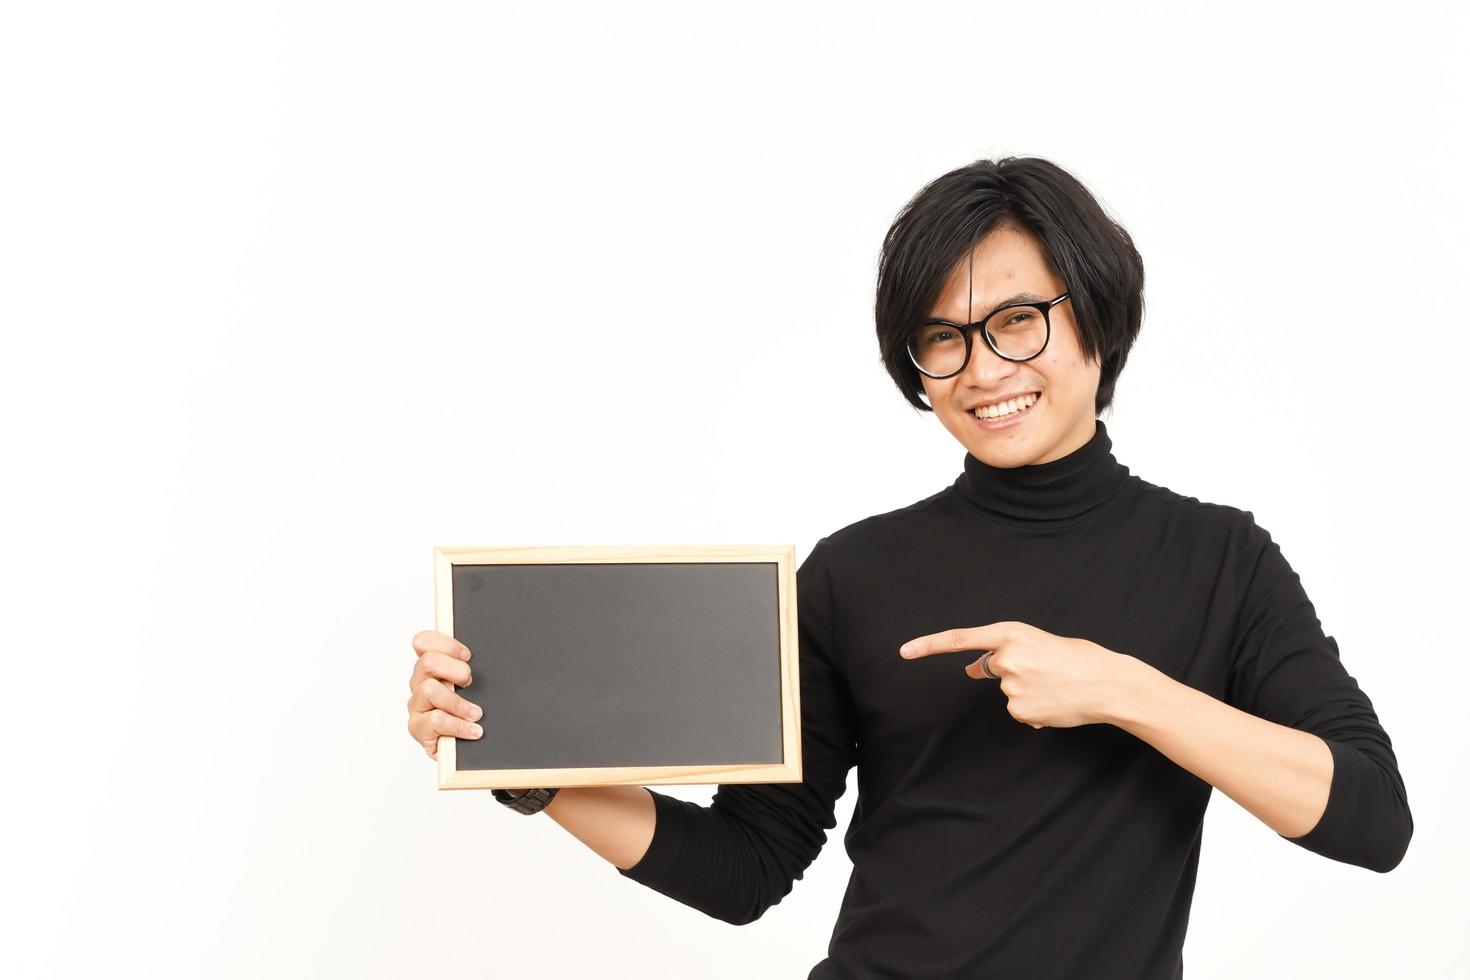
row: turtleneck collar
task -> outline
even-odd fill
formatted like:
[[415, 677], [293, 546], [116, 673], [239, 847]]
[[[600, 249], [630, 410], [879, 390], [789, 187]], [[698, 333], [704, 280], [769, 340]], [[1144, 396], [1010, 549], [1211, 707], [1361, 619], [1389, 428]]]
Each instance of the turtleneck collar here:
[[1016, 523], [1043, 524], [1071, 521], [1082, 516], [1113, 497], [1127, 479], [1130, 471], [1113, 456], [1111, 440], [1103, 420], [1096, 420], [1096, 431], [1089, 441], [1066, 456], [1045, 463], [1006, 468], [989, 465], [967, 452], [964, 461], [964, 471], [952, 486], [956, 492], [989, 516]]

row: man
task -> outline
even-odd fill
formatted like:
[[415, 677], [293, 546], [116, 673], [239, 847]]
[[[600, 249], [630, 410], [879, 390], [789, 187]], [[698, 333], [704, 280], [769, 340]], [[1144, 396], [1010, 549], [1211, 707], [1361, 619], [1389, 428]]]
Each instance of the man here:
[[[1277, 545], [1248, 511], [1201, 501], [1141, 480], [1115, 458], [1102, 420], [1142, 317], [1143, 265], [1129, 237], [1072, 176], [1044, 159], [982, 160], [932, 181], [903, 209], [884, 241], [876, 306], [879, 343], [889, 374], [912, 405], [933, 412], [967, 451], [954, 484], [911, 505], [859, 521], [821, 538], [798, 571], [804, 782], [721, 785], [707, 808], [644, 788], [561, 789], [546, 811], [636, 881], [729, 923], [750, 923], [787, 894], [823, 846], [850, 768], [857, 766], [859, 799], [844, 843], [855, 865], [827, 953], [809, 977], [1179, 978], [1206, 805], [1216, 786], [1292, 843], [1328, 857], [1386, 873], [1402, 860], [1413, 824], [1391, 743]], [[420, 634], [410, 726], [421, 739], [463, 723], [446, 714], [436, 727], [425, 713], [435, 703], [460, 713], [425, 681], [469, 666], [449, 655], [453, 641]]]

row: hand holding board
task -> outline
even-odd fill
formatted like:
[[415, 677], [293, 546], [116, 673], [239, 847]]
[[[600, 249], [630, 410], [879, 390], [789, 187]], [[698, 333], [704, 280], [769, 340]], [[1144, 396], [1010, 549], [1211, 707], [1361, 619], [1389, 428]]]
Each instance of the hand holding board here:
[[792, 546], [603, 546], [522, 548], [436, 547], [436, 629], [453, 636], [472, 650], [471, 683], [458, 692], [484, 710], [481, 739], [440, 738], [439, 789], [446, 789], [801, 781], [799, 693], [794, 552]]

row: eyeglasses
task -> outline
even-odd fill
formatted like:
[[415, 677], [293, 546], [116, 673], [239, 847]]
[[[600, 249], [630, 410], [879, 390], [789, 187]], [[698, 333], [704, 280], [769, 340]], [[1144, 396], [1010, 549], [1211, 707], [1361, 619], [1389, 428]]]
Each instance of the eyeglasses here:
[[1026, 361], [1039, 355], [1049, 342], [1050, 330], [1049, 314], [1052, 308], [1068, 298], [1069, 293], [1064, 293], [1051, 301], [1039, 303], [1015, 303], [996, 309], [983, 321], [963, 325], [940, 319], [929, 319], [912, 330], [906, 344], [910, 358], [920, 372], [933, 379], [951, 378], [965, 369], [970, 358], [975, 328], [983, 326], [982, 333], [988, 346], [1000, 357], [1012, 361]]

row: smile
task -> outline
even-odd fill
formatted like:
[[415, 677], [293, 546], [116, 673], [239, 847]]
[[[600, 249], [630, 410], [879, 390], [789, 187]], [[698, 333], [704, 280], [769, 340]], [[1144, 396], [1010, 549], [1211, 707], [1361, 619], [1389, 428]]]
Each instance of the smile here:
[[[991, 429], [1003, 428], [1017, 423], [1027, 417], [1042, 397], [1038, 392], [1003, 404], [973, 411], [968, 413], [982, 428]], [[998, 415], [980, 415], [975, 412], [991, 412], [1000, 411], [1005, 413]]]

